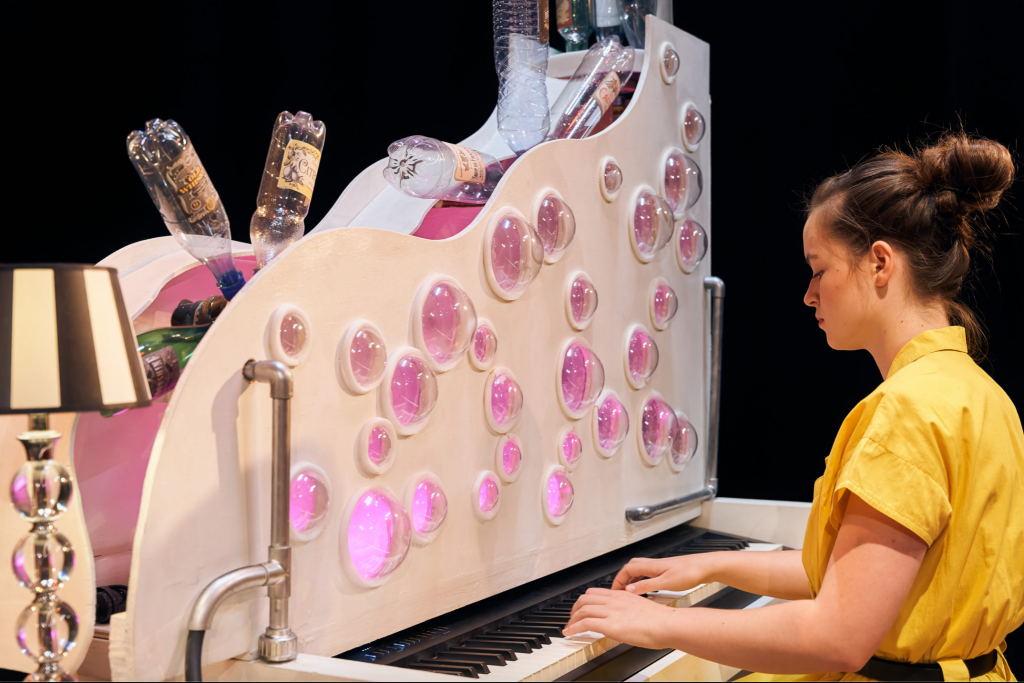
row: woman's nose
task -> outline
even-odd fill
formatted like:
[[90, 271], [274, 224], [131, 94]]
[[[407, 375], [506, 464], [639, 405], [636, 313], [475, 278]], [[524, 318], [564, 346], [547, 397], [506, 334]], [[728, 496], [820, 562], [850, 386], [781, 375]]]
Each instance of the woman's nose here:
[[818, 293], [816, 284], [817, 280], [813, 280], [809, 285], [807, 290], [802, 301], [809, 307], [816, 307], [818, 304]]

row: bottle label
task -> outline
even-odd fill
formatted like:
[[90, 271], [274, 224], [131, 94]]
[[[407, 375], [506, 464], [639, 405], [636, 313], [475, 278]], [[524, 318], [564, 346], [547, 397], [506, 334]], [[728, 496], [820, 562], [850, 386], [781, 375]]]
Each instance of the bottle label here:
[[606, 75], [592, 96], [598, 105], [603, 115], [618, 95], [621, 87], [621, 81], [616, 71], [612, 70]]
[[549, 39], [549, 3], [544, 1], [539, 9], [540, 18], [539, 35], [539, 40], [542, 45], [547, 46]]
[[595, 25], [598, 27], [604, 27], [619, 26], [621, 23], [618, 12], [616, 0], [596, 0], [595, 7], [596, 20]]
[[556, 11], [556, 25], [559, 30], [565, 29], [571, 27], [572, 23], [571, 0], [557, 0]]
[[172, 390], [176, 384], [181, 373], [176, 353], [172, 346], [167, 346], [142, 356], [142, 360], [151, 397], [156, 398]]
[[164, 176], [189, 224], [194, 225], [204, 219], [217, 208], [219, 197], [193, 147], [190, 143], [182, 153], [164, 172]]
[[445, 143], [455, 156], [456, 164], [453, 176], [455, 181], [473, 184], [479, 184], [484, 182], [486, 178], [486, 167], [480, 154], [474, 150], [463, 146]]
[[279, 174], [278, 187], [295, 191], [305, 195], [307, 205], [311, 199], [322, 154], [320, 150], [307, 143], [296, 140], [291, 140], [286, 147]]

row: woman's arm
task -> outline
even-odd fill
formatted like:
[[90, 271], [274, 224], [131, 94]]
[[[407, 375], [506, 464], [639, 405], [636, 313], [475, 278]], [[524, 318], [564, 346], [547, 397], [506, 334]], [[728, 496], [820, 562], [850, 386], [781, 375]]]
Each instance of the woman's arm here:
[[613, 584], [613, 590], [625, 590], [638, 594], [656, 590], [687, 590], [700, 584], [715, 581], [752, 593], [790, 600], [811, 599], [806, 573], [803, 567], [800, 551], [746, 552], [725, 551], [661, 559], [635, 558], [621, 569]]
[[578, 600], [565, 635], [594, 630], [617, 640], [650, 648], [675, 648], [705, 659], [753, 671], [784, 674], [858, 671], [875, 652], [893, 624], [915, 578], [928, 547], [925, 542], [903, 526], [885, 516], [851, 493], [849, 502], [819, 595], [814, 600], [802, 600], [755, 610], [723, 610], [692, 608], [671, 609], [626, 591], [592, 589]]

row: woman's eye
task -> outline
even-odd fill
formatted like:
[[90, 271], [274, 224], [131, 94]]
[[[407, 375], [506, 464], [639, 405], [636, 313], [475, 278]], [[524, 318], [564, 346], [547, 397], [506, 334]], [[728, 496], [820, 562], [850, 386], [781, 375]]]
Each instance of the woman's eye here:
[[812, 276], [812, 280], [814, 279], [818, 279], [823, 275], [824, 271], [825, 270], [821, 270], [816, 273]]

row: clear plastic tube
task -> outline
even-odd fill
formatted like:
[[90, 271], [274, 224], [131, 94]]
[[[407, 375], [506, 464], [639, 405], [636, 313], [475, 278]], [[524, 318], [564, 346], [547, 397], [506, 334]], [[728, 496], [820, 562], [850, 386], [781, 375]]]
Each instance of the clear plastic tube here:
[[499, 80], [498, 117], [498, 131], [502, 138], [517, 155], [544, 141], [550, 123], [546, 85], [548, 50], [548, 2], [535, 0], [493, 0], [494, 44], [495, 66]]
[[230, 223], [223, 205], [190, 140], [182, 128], [173, 120], [154, 119], [147, 122], [144, 131], [133, 131], [127, 138], [128, 154], [168, 229], [181, 246], [210, 270], [225, 297], [230, 300], [245, 283], [244, 277], [234, 264], [231, 245]]
[[286, 111], [278, 115], [274, 126], [257, 201], [257, 208], [250, 221], [250, 236], [258, 262], [258, 268], [262, 268], [304, 234], [304, 218], [308, 212], [324, 145], [326, 128], [322, 122], [313, 120], [309, 113], [301, 111], [294, 115]]
[[587, 136], [604, 114], [618, 95], [622, 85], [631, 76], [635, 53], [634, 47], [623, 47], [617, 36], [613, 36], [592, 46], [571, 78], [552, 108], [552, 124], [549, 139], [579, 139]]
[[420, 198], [431, 198], [464, 203], [485, 204], [504, 173], [501, 163], [492, 156], [466, 147], [451, 144], [423, 136], [411, 136], [392, 143], [388, 149], [389, 162], [383, 171], [384, 178], [399, 191], [409, 196]]

